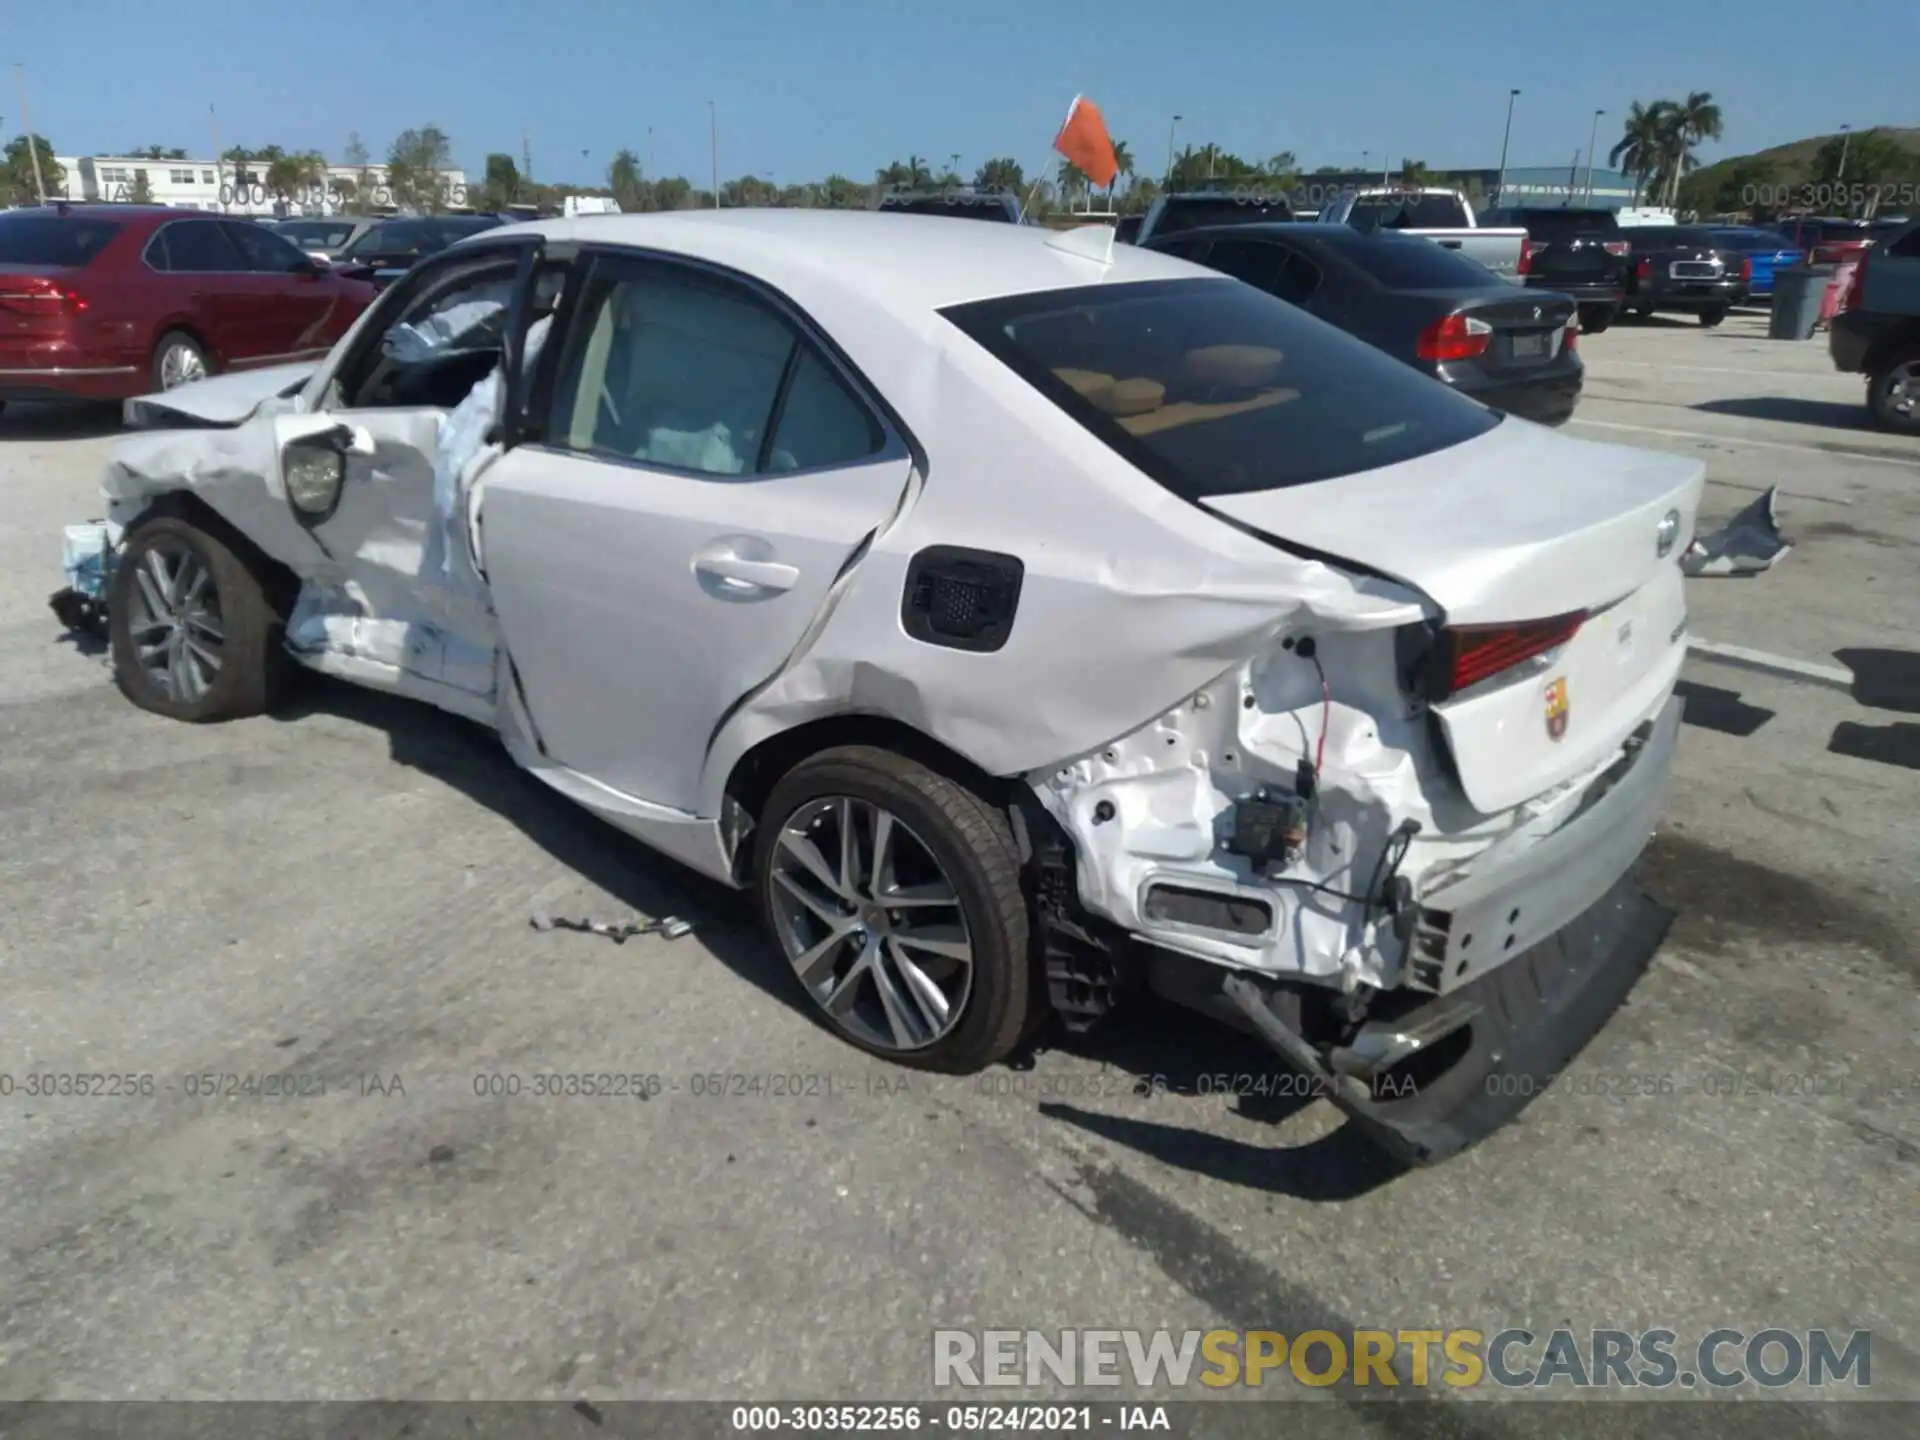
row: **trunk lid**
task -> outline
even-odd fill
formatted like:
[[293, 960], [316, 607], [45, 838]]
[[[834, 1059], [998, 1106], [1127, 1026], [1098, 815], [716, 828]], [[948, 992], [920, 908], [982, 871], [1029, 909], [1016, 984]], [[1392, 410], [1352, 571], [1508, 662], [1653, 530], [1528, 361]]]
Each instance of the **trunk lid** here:
[[1562, 357], [1565, 347], [1565, 333], [1578, 308], [1571, 297], [1524, 291], [1512, 295], [1496, 293], [1486, 297], [1466, 299], [1459, 312], [1492, 325], [1489, 348], [1478, 360], [1484, 370], [1501, 375], [1536, 370]]
[[[1484, 813], [1502, 812], [1604, 761], [1671, 690], [1684, 655], [1685, 605], [1679, 560], [1691, 538], [1705, 470], [1699, 461], [1637, 448], [1578, 439], [1510, 418], [1480, 438], [1397, 465], [1310, 485], [1206, 499], [1205, 506], [1276, 540], [1391, 576], [1421, 591], [1442, 610], [1446, 627], [1502, 627], [1559, 617], [1583, 617], [1569, 640], [1456, 691], [1433, 706], [1462, 790], [1471, 804]], [[1660, 525], [1671, 511], [1680, 517], [1662, 551]]]

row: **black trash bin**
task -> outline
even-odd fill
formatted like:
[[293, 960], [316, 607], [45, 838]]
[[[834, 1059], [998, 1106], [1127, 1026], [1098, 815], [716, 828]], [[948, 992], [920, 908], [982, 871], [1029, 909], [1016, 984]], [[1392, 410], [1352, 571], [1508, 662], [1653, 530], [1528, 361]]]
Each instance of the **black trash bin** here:
[[1831, 264], [1779, 267], [1774, 270], [1774, 285], [1768, 337], [1774, 339], [1807, 340], [1814, 334], [1827, 288], [1838, 268]]

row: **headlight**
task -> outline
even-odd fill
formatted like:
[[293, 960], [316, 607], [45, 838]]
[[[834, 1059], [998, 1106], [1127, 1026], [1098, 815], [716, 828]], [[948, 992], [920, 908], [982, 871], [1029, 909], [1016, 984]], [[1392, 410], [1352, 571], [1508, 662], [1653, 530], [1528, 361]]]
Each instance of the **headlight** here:
[[336, 506], [344, 480], [345, 456], [330, 446], [290, 446], [286, 452], [283, 469], [285, 485], [290, 500], [297, 509], [309, 515], [324, 516]]

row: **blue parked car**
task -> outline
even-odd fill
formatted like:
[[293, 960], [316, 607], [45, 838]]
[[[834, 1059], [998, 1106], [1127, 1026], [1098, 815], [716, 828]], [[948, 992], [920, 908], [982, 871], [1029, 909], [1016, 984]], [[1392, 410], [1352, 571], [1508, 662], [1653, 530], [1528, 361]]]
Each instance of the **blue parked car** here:
[[1750, 297], [1757, 299], [1770, 298], [1773, 289], [1775, 267], [1801, 264], [1805, 256], [1783, 234], [1765, 229], [1748, 227], [1719, 227], [1711, 231], [1722, 248], [1738, 252], [1751, 260], [1751, 274], [1748, 289]]

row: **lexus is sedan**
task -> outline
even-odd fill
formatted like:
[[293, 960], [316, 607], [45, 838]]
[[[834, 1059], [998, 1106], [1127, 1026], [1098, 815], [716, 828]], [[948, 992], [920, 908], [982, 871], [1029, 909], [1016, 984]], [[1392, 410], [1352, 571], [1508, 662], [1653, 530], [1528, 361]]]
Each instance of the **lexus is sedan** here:
[[1261, 1038], [1376, 1141], [1414, 1163], [1450, 1155], [1508, 1120], [1595, 1033], [1642, 973], [1672, 920], [1632, 873], [1659, 813], [1675, 747], [1686, 620], [1681, 568], [1704, 478], [1698, 461], [1569, 437], [1483, 407], [1267, 292], [1091, 228], [1062, 232], [868, 212], [722, 210], [536, 221], [479, 234], [413, 266], [320, 363], [218, 378], [136, 401], [105, 477], [101, 592], [118, 683], [135, 706], [187, 722], [234, 721], [272, 709], [290, 665], [437, 706], [495, 730], [513, 762], [650, 847], [750, 895], [805, 1010], [855, 1045], [905, 1065], [962, 1073], [1001, 1062], [1046, 1021], [1083, 1031], [1119, 1007], [1193, 1006]]

